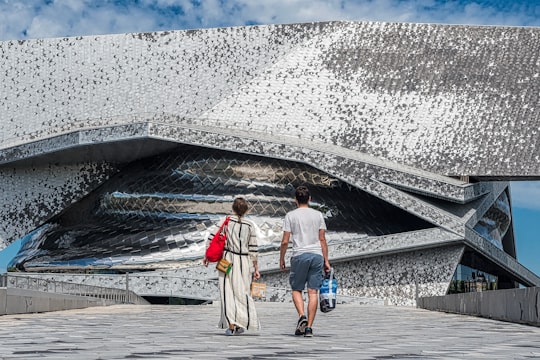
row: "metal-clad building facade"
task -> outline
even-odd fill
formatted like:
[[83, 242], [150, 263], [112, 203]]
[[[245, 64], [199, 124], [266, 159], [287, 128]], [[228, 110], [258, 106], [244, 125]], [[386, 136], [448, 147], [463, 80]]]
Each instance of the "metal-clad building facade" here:
[[204, 240], [213, 224], [230, 209], [231, 200], [238, 194], [247, 197], [252, 205], [251, 215], [261, 229], [261, 250], [267, 283], [286, 287], [285, 275], [276, 273], [282, 216], [293, 207], [293, 187], [306, 183], [314, 190], [314, 205], [325, 213], [329, 228], [331, 259], [343, 279], [343, 294], [383, 298], [394, 304], [410, 304], [418, 295], [440, 295], [450, 291], [468, 291], [460, 281], [473, 274], [490, 278], [498, 288], [540, 285], [540, 279], [516, 261], [508, 179], [540, 179], [540, 58], [540, 28], [360, 22], [319, 23], [259, 26], [0, 42], [0, 159], [1, 205], [0, 242], [4, 246], [22, 237], [25, 243], [13, 265], [28, 271], [165, 271], [179, 271], [202, 257]]

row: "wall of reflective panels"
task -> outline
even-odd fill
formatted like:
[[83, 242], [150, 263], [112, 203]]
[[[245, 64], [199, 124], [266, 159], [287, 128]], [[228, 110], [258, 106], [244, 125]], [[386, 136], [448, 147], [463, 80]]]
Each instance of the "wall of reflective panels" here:
[[299, 185], [308, 185], [312, 193], [312, 207], [322, 211], [327, 221], [329, 242], [357, 239], [428, 228], [432, 225], [363, 191], [305, 164], [185, 145], [180, 145], [172, 151], [131, 163], [97, 190], [50, 221], [23, 237], [23, 246], [11, 265], [28, 271], [49, 269], [66, 270], [79, 270], [85, 268], [119, 270], [125, 267], [142, 270], [161, 268], [164, 264], [179, 263], [202, 258], [208, 236], [220, 219], [231, 212], [232, 201], [237, 196], [244, 196], [251, 205], [249, 216], [258, 226], [260, 233], [259, 251], [277, 250], [281, 239], [283, 218], [287, 211], [294, 209], [294, 188]]

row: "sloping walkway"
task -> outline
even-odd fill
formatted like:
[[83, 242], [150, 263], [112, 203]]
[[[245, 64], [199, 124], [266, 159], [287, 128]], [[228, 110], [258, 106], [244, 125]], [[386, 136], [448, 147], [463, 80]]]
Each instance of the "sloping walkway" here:
[[313, 339], [293, 336], [296, 319], [292, 303], [256, 303], [263, 329], [259, 334], [247, 332], [240, 336], [226, 337], [221, 329], [216, 329], [219, 313], [218, 304], [193, 306], [119, 305], [37, 314], [13, 315], [0, 316], [0, 359], [258, 359], [474, 359], [521, 359], [540, 358], [540, 328], [536, 327], [473, 317], [435, 312], [413, 308], [346, 304], [338, 305], [337, 309], [327, 314], [317, 313]]

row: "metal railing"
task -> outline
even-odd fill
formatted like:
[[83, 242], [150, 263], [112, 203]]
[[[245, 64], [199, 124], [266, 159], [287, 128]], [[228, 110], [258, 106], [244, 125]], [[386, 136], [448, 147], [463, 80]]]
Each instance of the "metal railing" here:
[[33, 277], [19, 276], [14, 276], [7, 274], [2, 274], [0, 277], [0, 287], [21, 289], [60, 294], [89, 297], [103, 299], [118, 304], [149, 304], [146, 300], [133, 292], [128, 290], [88, 285], [84, 284], [72, 283]]

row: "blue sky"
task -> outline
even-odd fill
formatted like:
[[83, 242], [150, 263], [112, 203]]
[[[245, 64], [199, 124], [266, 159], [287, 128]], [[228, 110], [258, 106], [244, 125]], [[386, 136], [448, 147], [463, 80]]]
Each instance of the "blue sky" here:
[[[135, 1], [73, 0], [0, 0], [0, 41], [21, 39], [137, 32], [261, 24], [340, 20], [355, 20], [464, 24], [522, 26], [540, 26], [540, 2], [536, 0], [473, 1], [459, 0], [452, 1], [426, 0], [233, 0], [139, 0]], [[512, 183], [511, 188], [518, 261], [540, 276], [540, 206], [540, 181]], [[0, 252], [0, 271], [16, 250], [16, 246]]]

